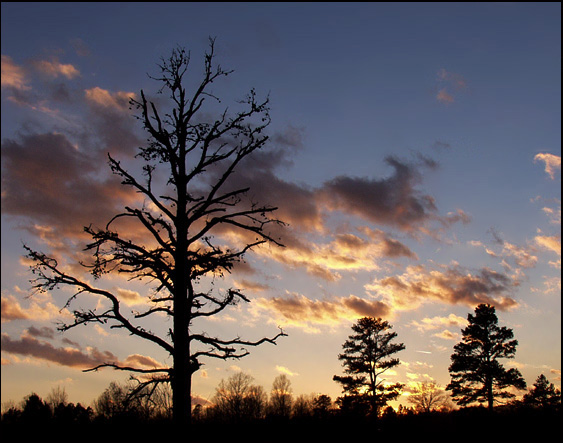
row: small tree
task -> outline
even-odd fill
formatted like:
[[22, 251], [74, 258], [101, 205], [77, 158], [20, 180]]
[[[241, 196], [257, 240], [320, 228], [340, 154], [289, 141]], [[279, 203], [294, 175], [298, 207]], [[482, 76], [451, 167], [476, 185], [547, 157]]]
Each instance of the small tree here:
[[389, 357], [406, 348], [403, 343], [392, 343], [398, 334], [394, 332], [386, 332], [393, 327], [380, 318], [364, 317], [352, 326], [353, 333], [343, 345], [344, 352], [337, 357], [343, 361], [345, 376], [334, 375], [333, 379], [342, 385], [345, 396], [349, 396], [360, 401], [367, 401], [370, 407], [371, 414], [377, 417], [380, 408], [399, 395], [402, 387], [401, 383], [385, 384], [385, 380], [381, 376], [388, 370], [399, 364], [399, 359]]
[[46, 398], [46, 402], [50, 407], [53, 412], [57, 406], [61, 405], [65, 406], [68, 402], [68, 395], [65, 388], [59, 386], [52, 389]]
[[502, 358], [513, 358], [516, 352], [517, 340], [513, 339], [514, 335], [511, 329], [499, 326], [494, 306], [480, 303], [475, 309], [475, 315], [468, 314], [468, 326], [462, 330], [462, 341], [454, 346], [454, 352], [451, 356], [452, 363], [449, 368], [451, 380], [446, 389], [452, 391], [452, 396], [457, 403], [462, 406], [477, 402], [486, 402], [489, 410], [493, 409], [495, 398], [513, 398], [514, 394], [507, 392], [506, 388], [513, 387], [520, 389], [526, 389], [526, 384], [520, 372], [514, 368], [506, 370], [498, 360]]
[[262, 387], [253, 384], [254, 380], [252, 376], [243, 372], [239, 372], [234, 374], [226, 380], [222, 380], [216, 389], [215, 395], [212, 400], [213, 405], [213, 412], [217, 418], [234, 422], [242, 420], [249, 420], [261, 418], [264, 414], [267, 403], [267, 396]]
[[270, 394], [269, 407], [269, 413], [274, 416], [279, 417], [288, 417], [290, 416], [293, 400], [291, 382], [286, 374], [279, 374], [274, 380]]
[[418, 411], [427, 412], [441, 409], [447, 406], [450, 401], [448, 393], [443, 390], [439, 385], [432, 381], [425, 381], [427, 382], [417, 383], [408, 398], [408, 401], [414, 405]]
[[555, 408], [561, 405], [561, 391], [548, 381], [544, 374], [541, 374], [536, 380], [532, 387], [527, 394], [524, 395], [523, 399], [523, 403], [529, 406], [541, 408]]
[[332, 401], [331, 397], [325, 394], [318, 394], [314, 399], [312, 403], [314, 417], [324, 419], [329, 415], [332, 405]]
[[[201, 367], [203, 358], [238, 359], [247, 355], [249, 346], [272, 343], [285, 334], [281, 330], [277, 335], [256, 340], [244, 340], [240, 338], [219, 338], [198, 329], [197, 321], [220, 314], [226, 308], [249, 300], [241, 290], [233, 288], [222, 291], [201, 289], [200, 282], [204, 277], [218, 278], [227, 273], [252, 249], [266, 242], [282, 246], [278, 237], [270, 229], [284, 224], [270, 216], [277, 208], [255, 202], [249, 196], [247, 187], [236, 185], [232, 179], [234, 171], [242, 167], [249, 156], [264, 146], [268, 139], [265, 131], [270, 122], [268, 97], [261, 101], [253, 90], [233, 108], [217, 110], [219, 101], [210, 87], [232, 73], [215, 64], [213, 39], [205, 56], [202, 80], [188, 89], [187, 72], [191, 73], [190, 54], [182, 48], [177, 49], [159, 65], [160, 73], [155, 79], [167, 97], [159, 105], [149, 100], [143, 91], [130, 102], [148, 137], [147, 145], [139, 148], [137, 157], [143, 164], [141, 174], [130, 173], [121, 162], [108, 155], [111, 170], [133, 194], [141, 197], [142, 203], [126, 207], [103, 227], [89, 226], [84, 230], [92, 239], [85, 249], [93, 256], [91, 263], [81, 263], [96, 281], [109, 273], [118, 273], [130, 279], [153, 284], [153, 291], [146, 294], [147, 308], [141, 312], [131, 312], [124, 307], [121, 292], [95, 285], [87, 278], [68, 273], [54, 258], [25, 246], [35, 277], [32, 281], [35, 291], [50, 291], [63, 286], [73, 287], [75, 292], [64, 305], [68, 308], [83, 294], [98, 296], [101, 301], [95, 309], [71, 308], [75, 321], [59, 326], [62, 331], [86, 324], [108, 324], [161, 349], [172, 357], [172, 365], [150, 369], [107, 360], [90, 370], [106, 367], [143, 374], [144, 385], [170, 382], [173, 394], [173, 416], [176, 426], [189, 425], [191, 414], [192, 375]], [[154, 332], [143, 321], [165, 315], [172, 326], [167, 332]], [[229, 230], [238, 234], [241, 244], [230, 247], [216, 238]]]

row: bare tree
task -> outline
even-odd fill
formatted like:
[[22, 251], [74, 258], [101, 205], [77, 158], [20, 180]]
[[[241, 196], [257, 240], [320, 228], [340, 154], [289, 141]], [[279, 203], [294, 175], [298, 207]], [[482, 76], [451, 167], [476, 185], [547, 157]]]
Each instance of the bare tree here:
[[[143, 386], [170, 381], [173, 393], [173, 416], [176, 424], [184, 425], [190, 422], [192, 375], [201, 367], [201, 358], [238, 359], [248, 355], [247, 347], [274, 342], [285, 333], [250, 341], [238, 337], [223, 339], [195, 330], [195, 321], [220, 314], [227, 307], [250, 300], [240, 289], [231, 288], [223, 292], [200, 290], [198, 284], [203, 277], [221, 277], [254, 248], [266, 242], [282, 246], [274, 231], [283, 222], [269, 217], [276, 207], [256, 203], [249, 198], [247, 187], [237, 186], [232, 177], [235, 170], [244, 166], [244, 160], [265, 145], [268, 139], [265, 130], [270, 121], [268, 98], [259, 101], [254, 89], [236, 105], [238, 110], [216, 112], [220, 102], [210, 89], [211, 84], [231, 74], [214, 63], [214, 40], [210, 38], [210, 48], [205, 55], [203, 79], [188, 91], [186, 76], [190, 66], [190, 54], [180, 47], [159, 64], [160, 74], [152, 78], [161, 84], [160, 93], [167, 93], [169, 107], [149, 100], [142, 90], [139, 98], [130, 100], [148, 136], [148, 145], [140, 148], [137, 157], [143, 162], [141, 178], [137, 176], [108, 154], [110, 169], [122, 179], [122, 184], [142, 197], [144, 202], [138, 206], [127, 206], [110, 220], [104, 228], [86, 227], [85, 231], [92, 239], [85, 249], [93, 255], [92, 262], [82, 264], [96, 280], [108, 273], [118, 273], [136, 281], [153, 282], [154, 290], [148, 298], [149, 307], [143, 312], [128, 313], [123, 307], [119, 292], [96, 286], [88, 280], [66, 272], [56, 259], [25, 246], [35, 275], [32, 286], [38, 291], [48, 291], [64, 286], [74, 287], [76, 292], [67, 301], [65, 307], [69, 308], [81, 294], [95, 295], [106, 301], [100, 309], [73, 309], [74, 321], [58, 328], [63, 331], [90, 323], [108, 324], [159, 347], [173, 357], [172, 367], [157, 367], [150, 369], [108, 361], [89, 370], [110, 367], [139, 374]], [[168, 334], [156, 333], [143, 326], [142, 321], [162, 314], [173, 320]], [[224, 246], [215, 237], [228, 230], [238, 233], [242, 246]], [[144, 231], [144, 236], [133, 236], [134, 229], [123, 229], [123, 221]]]
[[52, 389], [46, 398], [46, 403], [50, 406], [52, 411], [54, 411], [58, 405], [66, 405], [68, 402], [68, 395], [65, 388], [60, 386], [56, 386], [58, 387]]
[[264, 414], [267, 403], [267, 395], [262, 387], [253, 384], [254, 378], [250, 375], [243, 372], [239, 372], [234, 374], [226, 380], [221, 380], [212, 399], [214, 412], [217, 418], [233, 421], [256, 419], [261, 418]]
[[439, 410], [448, 407], [451, 401], [447, 392], [442, 389], [439, 385], [432, 381], [426, 381], [421, 383], [417, 383], [408, 398], [408, 401], [414, 405], [418, 411], [427, 412], [434, 410]]
[[291, 412], [293, 399], [291, 384], [291, 382], [286, 374], [280, 374], [274, 379], [271, 392], [270, 394], [269, 409], [270, 414], [279, 417], [289, 417]]

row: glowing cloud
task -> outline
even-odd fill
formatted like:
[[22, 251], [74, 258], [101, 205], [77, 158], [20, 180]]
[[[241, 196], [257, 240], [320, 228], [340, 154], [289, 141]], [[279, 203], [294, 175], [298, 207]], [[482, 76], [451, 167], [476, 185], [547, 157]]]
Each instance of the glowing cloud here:
[[554, 180], [556, 171], [561, 169], [561, 157], [548, 153], [538, 153], [534, 158], [534, 162], [541, 161], [545, 162], [545, 172], [549, 175], [552, 180]]
[[289, 376], [298, 376], [299, 374], [290, 370], [287, 368], [283, 366], [276, 365], [275, 369], [279, 372], [279, 373], [288, 375]]
[[62, 76], [68, 79], [74, 78], [80, 75], [80, 71], [70, 64], [62, 64], [56, 61], [51, 62], [47, 61], [37, 61], [33, 63], [37, 70], [42, 73], [48, 75], [52, 77], [57, 77]]
[[2, 55], [1, 58], [1, 87], [8, 87], [12, 88], [16, 90], [27, 90], [31, 89], [28, 83], [25, 73], [24, 69], [14, 63], [10, 56]]
[[421, 265], [408, 267], [402, 275], [377, 279], [371, 284], [364, 286], [368, 292], [381, 299], [394, 310], [412, 310], [427, 302], [438, 302], [455, 305], [460, 304], [472, 307], [481, 303], [494, 304], [500, 311], [515, 307], [519, 304], [513, 299], [504, 295], [513, 288], [514, 283], [510, 277], [487, 268], [483, 268], [473, 273], [455, 264], [450, 267], [442, 266], [438, 269], [427, 269]]
[[94, 105], [126, 112], [129, 108], [129, 100], [136, 97], [135, 93], [129, 92], [120, 92], [112, 93], [104, 89], [97, 87], [84, 91], [87, 100]]
[[269, 299], [261, 298], [253, 301], [258, 316], [262, 310], [267, 312], [275, 318], [271, 321], [282, 326], [298, 327], [310, 333], [320, 333], [319, 326], [336, 326], [345, 321], [354, 321], [361, 317], [367, 316], [388, 318], [390, 312], [388, 306], [379, 301], [363, 299], [353, 295], [346, 297], [329, 300], [313, 300], [298, 294], [289, 294], [289, 297], [276, 297]]

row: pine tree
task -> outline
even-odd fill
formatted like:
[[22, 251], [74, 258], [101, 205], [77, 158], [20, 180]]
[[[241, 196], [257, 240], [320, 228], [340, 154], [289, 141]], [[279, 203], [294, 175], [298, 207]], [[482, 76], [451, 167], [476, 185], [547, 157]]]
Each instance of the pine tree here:
[[555, 388], [553, 384], [548, 382], [548, 381], [544, 374], [541, 374], [536, 380], [533, 386], [528, 393], [524, 395], [523, 400], [524, 404], [535, 407], [543, 408], [552, 407], [556, 407], [561, 405], [561, 391]]
[[399, 364], [399, 359], [388, 357], [406, 348], [403, 343], [396, 344], [391, 342], [398, 334], [394, 332], [385, 332], [393, 327], [386, 321], [369, 317], [363, 317], [351, 327], [354, 332], [343, 345], [344, 352], [337, 357], [343, 361], [345, 376], [334, 375], [333, 379], [342, 385], [345, 397], [339, 400], [342, 405], [348, 405], [356, 409], [364, 405], [368, 407], [372, 415], [377, 417], [379, 411], [386, 403], [399, 395], [402, 387], [400, 383], [387, 385], [381, 377], [387, 370]]
[[518, 341], [514, 339], [513, 331], [506, 327], [499, 327], [494, 305], [480, 304], [475, 308], [475, 315], [469, 314], [468, 319], [469, 324], [462, 332], [462, 341], [454, 346], [454, 352], [451, 356], [452, 363], [449, 368], [451, 380], [446, 389], [452, 391], [453, 398], [460, 405], [464, 406], [476, 402], [487, 403], [488, 409], [492, 410], [496, 398], [513, 398], [514, 394], [507, 392], [505, 388], [514, 387], [525, 390], [526, 384], [520, 372], [514, 368], [506, 370], [498, 360], [502, 358], [514, 358]]

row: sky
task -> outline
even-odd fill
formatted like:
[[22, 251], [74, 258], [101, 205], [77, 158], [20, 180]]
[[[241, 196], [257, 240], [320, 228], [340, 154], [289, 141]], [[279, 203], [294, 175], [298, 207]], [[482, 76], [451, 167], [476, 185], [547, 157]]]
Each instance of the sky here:
[[[1, 255], [2, 341], [1, 400], [17, 402], [33, 391], [44, 397], [55, 387], [64, 387], [71, 401], [89, 405], [112, 381], [125, 381], [128, 375], [108, 369], [92, 373], [82, 371], [109, 359], [143, 365], [170, 364], [170, 358], [159, 349], [99, 324], [58, 333], [56, 324], [69, 320], [69, 309], [100, 304], [90, 295], [64, 307], [72, 292], [61, 290], [31, 295], [29, 264], [24, 257], [23, 243], [53, 255], [75, 272], [86, 240], [82, 227], [104, 223], [137, 197], [111, 177], [106, 153], [134, 167], [134, 153], [147, 139], [127, 102], [144, 91], [157, 98], [157, 64], [179, 46], [191, 51], [190, 80], [199, 80], [210, 36], [215, 38], [216, 61], [234, 73], [213, 88], [224, 106], [232, 106], [254, 87], [260, 97], [269, 97], [271, 108], [270, 140], [262, 156], [239, 172], [252, 184], [252, 196], [279, 208], [275, 215], [288, 223], [281, 236], [285, 247], [267, 246], [248, 253], [245, 265], [213, 283], [217, 288], [242, 288], [251, 300], [197, 326], [211, 335], [252, 340], [275, 335], [281, 326], [288, 336], [253, 349], [248, 357], [236, 361], [208, 360], [194, 376], [193, 395], [208, 402], [220, 381], [242, 369], [268, 390], [277, 374], [289, 375], [294, 394], [324, 393], [338, 398], [342, 388], [331, 378], [344, 370], [337, 358], [355, 320], [367, 315], [387, 319], [406, 349], [396, 355], [402, 364], [386, 373], [386, 380], [407, 385], [432, 380], [444, 387], [449, 383], [448, 365], [468, 316], [480, 302], [495, 305], [500, 325], [512, 328], [519, 343], [515, 357], [503, 364], [519, 369], [530, 387], [542, 372], [555, 386], [561, 386], [561, 5], [557, 3], [184, 3], [52, 3], [2, 2], [2, 85], [1, 108], [2, 166], [2, 220]], [[111, 276], [103, 283], [119, 293], [130, 310], [141, 310], [151, 287]], [[147, 326], [159, 332], [171, 326], [163, 318]]]

